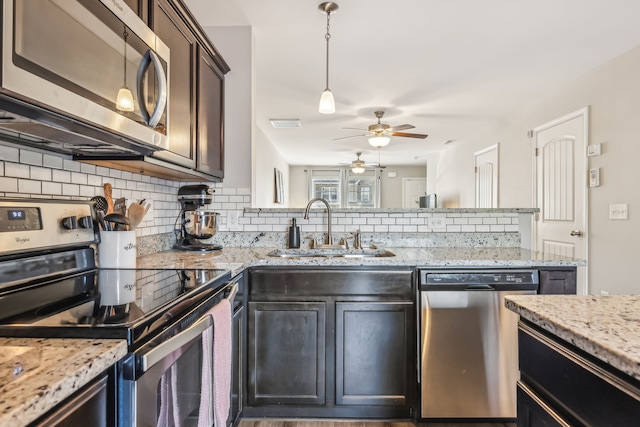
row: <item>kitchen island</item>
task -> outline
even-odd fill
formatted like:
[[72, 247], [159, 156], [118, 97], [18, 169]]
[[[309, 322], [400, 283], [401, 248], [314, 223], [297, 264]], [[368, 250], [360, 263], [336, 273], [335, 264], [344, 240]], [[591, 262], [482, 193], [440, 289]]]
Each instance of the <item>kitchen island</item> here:
[[534, 296], [507, 296], [505, 305], [520, 315], [519, 332], [519, 364], [522, 377], [518, 384], [518, 410], [519, 426], [539, 425], [541, 421], [549, 425], [636, 425], [640, 415], [640, 295], [591, 296], [559, 295], [538, 295]]
[[34, 421], [82, 388], [127, 354], [126, 340], [35, 338], [0, 338], [0, 362], [3, 368], [0, 378], [0, 426], [24, 426]]

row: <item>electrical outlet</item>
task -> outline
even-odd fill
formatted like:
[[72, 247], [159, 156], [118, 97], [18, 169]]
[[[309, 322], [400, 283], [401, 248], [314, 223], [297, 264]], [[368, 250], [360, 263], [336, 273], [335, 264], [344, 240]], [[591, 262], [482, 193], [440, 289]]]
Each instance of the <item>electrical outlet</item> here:
[[427, 220], [427, 226], [431, 229], [444, 229], [446, 228], [446, 224], [445, 219], [444, 217], [428, 217]]
[[609, 292], [604, 290], [601, 290], [600, 293], [601, 296], [605, 296], [609, 295]]
[[242, 211], [234, 210], [229, 210], [231, 211], [227, 211], [226, 220], [227, 230], [230, 231], [240, 231], [243, 229], [242, 228], [239, 223], [239, 219], [241, 212]]

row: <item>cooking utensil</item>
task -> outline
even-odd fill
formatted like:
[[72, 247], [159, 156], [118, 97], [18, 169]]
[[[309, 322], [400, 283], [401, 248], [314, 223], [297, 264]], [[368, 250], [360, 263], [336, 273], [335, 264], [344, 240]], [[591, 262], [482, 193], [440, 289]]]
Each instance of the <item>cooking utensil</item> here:
[[96, 210], [97, 211], [101, 211], [105, 214], [108, 210], [108, 203], [105, 197], [101, 196], [95, 196], [90, 199], [90, 200], [94, 202], [94, 206]]
[[114, 224], [111, 228], [114, 231], [118, 231], [121, 225], [126, 230], [130, 223], [126, 216], [116, 213], [112, 213], [105, 216], [104, 219], [106, 222]]
[[142, 222], [144, 217], [146, 213], [146, 210], [144, 206], [135, 202], [130, 204], [128, 211], [128, 217], [130, 225], [129, 230], [133, 230], [138, 227], [138, 225]]
[[119, 213], [123, 215], [126, 215], [127, 208], [126, 205], [126, 199], [124, 198], [118, 198], [114, 200], [114, 213]]
[[109, 214], [114, 213], [114, 204], [112, 194], [112, 184], [106, 182], [103, 186], [106, 201], [107, 201], [108, 208], [105, 214]]

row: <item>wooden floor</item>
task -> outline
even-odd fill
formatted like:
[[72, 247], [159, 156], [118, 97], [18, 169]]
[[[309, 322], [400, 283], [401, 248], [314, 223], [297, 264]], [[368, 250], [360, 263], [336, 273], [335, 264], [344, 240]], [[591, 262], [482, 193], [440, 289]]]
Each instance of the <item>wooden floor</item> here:
[[304, 420], [256, 419], [242, 419], [237, 427], [515, 427], [516, 423], [423, 423], [401, 422], [389, 422], [341, 420], [333, 420], [329, 421], [319, 420]]

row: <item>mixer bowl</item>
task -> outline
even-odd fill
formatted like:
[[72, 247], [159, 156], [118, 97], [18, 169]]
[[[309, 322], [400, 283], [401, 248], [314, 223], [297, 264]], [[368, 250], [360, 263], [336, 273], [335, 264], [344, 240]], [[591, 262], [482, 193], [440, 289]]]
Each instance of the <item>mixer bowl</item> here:
[[217, 233], [217, 217], [219, 213], [211, 211], [197, 210], [195, 211], [185, 212], [185, 232], [191, 237], [198, 239], [208, 239]]

